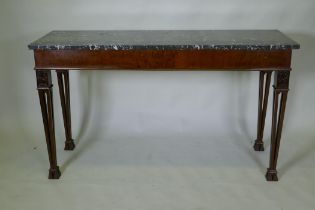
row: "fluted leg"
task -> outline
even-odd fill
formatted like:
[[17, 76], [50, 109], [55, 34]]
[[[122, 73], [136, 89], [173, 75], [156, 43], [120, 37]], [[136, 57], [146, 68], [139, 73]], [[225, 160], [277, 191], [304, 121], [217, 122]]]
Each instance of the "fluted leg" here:
[[54, 114], [53, 103], [53, 95], [51, 78], [51, 74], [50, 70], [36, 70], [37, 84], [37, 88], [39, 96], [40, 104], [41, 108], [44, 127], [46, 139], [48, 153], [50, 165], [49, 174], [48, 179], [58, 179], [61, 175], [59, 168], [57, 164], [56, 146], [55, 139]]
[[69, 74], [68, 70], [57, 70], [58, 85], [59, 87], [60, 98], [62, 109], [64, 124], [66, 138], [65, 145], [65, 150], [72, 150], [76, 147], [72, 138], [71, 121], [70, 97], [69, 75]]
[[261, 71], [260, 73], [259, 86], [259, 90], [258, 109], [258, 113], [257, 132], [257, 138], [253, 147], [255, 151], [264, 151], [263, 136], [265, 124], [265, 120], [268, 103], [268, 99], [270, 86], [271, 75], [272, 73], [271, 71], [265, 72], [267, 71]]
[[[271, 139], [270, 160], [269, 164], [269, 168], [267, 169], [266, 178], [269, 181], [278, 181], [277, 172], [276, 168], [280, 144], [281, 135], [282, 131], [283, 123], [285, 112], [287, 97], [288, 92], [289, 88], [289, 83], [290, 71], [279, 71], [275, 73], [275, 78], [273, 102], [272, 124]], [[280, 98], [280, 103], [278, 102]]]

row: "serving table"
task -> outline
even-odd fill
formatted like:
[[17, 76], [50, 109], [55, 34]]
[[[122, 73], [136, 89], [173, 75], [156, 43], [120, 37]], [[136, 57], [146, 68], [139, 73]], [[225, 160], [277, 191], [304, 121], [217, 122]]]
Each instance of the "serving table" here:
[[287, 99], [291, 66], [291, 55], [293, 49], [299, 49], [300, 45], [278, 30], [136, 30], [132, 31], [120, 30], [108, 30], [106, 31], [53, 31], [28, 45], [29, 49], [33, 50], [35, 59], [35, 67], [37, 86], [45, 133], [50, 166], [48, 179], [58, 179], [61, 174], [57, 162], [55, 136], [52, 81], [50, 71], [55, 70], [57, 74], [60, 98], [62, 109], [66, 139], [65, 144], [65, 150], [73, 150], [75, 146], [71, 130], [70, 92], [69, 81], [69, 71], [78, 70], [120, 70], [125, 69], [129, 70], [176, 71], [259, 71], [258, 119], [257, 126], [257, 137], [253, 146], [255, 151], [264, 151], [263, 136], [268, 99], [272, 73], [274, 72], [273, 99], [270, 156], [269, 167], [265, 176], [268, 181], [278, 181], [276, 168]]

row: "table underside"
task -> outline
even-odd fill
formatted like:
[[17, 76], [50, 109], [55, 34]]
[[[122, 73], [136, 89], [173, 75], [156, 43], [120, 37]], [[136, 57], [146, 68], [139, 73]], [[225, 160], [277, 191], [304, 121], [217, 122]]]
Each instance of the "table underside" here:
[[121, 69], [144, 70], [250, 70], [257, 71], [266, 70], [278, 71], [285, 70], [290, 70], [292, 49], [276, 50], [214, 50], [209, 50], [34, 50], [35, 62], [35, 70], [50, 70], [48, 69], [60, 70], [64, 69], [67, 70], [117, 70]]

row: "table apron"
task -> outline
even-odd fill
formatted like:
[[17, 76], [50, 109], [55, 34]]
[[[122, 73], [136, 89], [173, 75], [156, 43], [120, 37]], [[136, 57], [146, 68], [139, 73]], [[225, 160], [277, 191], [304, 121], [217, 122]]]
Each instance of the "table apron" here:
[[291, 63], [291, 59], [292, 49], [286, 50], [34, 50], [35, 62], [35, 69], [55, 69], [92, 70], [96, 69], [103, 70], [117, 70], [121, 69], [140, 70], [224, 70], [282, 70], [286, 70], [290, 69]]

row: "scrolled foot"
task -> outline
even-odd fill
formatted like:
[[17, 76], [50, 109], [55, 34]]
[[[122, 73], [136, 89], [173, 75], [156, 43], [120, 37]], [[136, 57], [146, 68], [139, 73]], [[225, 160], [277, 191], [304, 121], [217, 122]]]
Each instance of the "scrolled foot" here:
[[269, 169], [267, 169], [267, 172], [265, 176], [267, 181], [278, 181], [277, 172], [277, 170]]
[[253, 147], [255, 151], [264, 151], [264, 145], [262, 141], [257, 141], [256, 139], [254, 146]]
[[58, 166], [55, 168], [53, 168], [49, 169], [49, 174], [48, 179], [59, 179], [61, 175], [61, 173]]
[[74, 150], [75, 146], [74, 141], [72, 140], [68, 141], [66, 141], [65, 144], [64, 150]]

